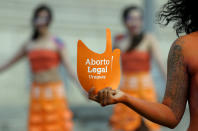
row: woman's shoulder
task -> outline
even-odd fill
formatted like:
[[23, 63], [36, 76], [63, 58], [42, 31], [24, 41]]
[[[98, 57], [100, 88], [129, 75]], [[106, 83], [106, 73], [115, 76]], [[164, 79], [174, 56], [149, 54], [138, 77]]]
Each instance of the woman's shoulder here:
[[125, 49], [127, 46], [129, 42], [128, 36], [125, 34], [119, 34], [115, 35], [113, 43], [114, 48], [118, 48], [122, 50], [126, 50]]
[[63, 48], [65, 45], [63, 41], [60, 37], [54, 36], [52, 36], [52, 39], [55, 44], [56, 44], [58, 48]]
[[182, 36], [179, 36], [177, 40], [183, 40], [185, 42], [192, 41], [196, 41], [197, 43], [198, 39], [197, 40], [198, 36], [198, 30], [197, 32], [193, 32]]
[[198, 39], [198, 33], [196, 32], [192, 32], [194, 33], [191, 33], [184, 35], [178, 37], [172, 44], [169, 52], [177, 51], [181, 51], [183, 56], [187, 55], [185, 54], [193, 51], [191, 50], [194, 49], [192, 50], [197, 49], [197, 44], [198, 40], [197, 37]]
[[145, 39], [151, 41], [156, 40], [156, 38], [154, 34], [149, 32], [144, 32], [143, 34]]
[[127, 35], [123, 33], [121, 34], [122, 33], [115, 35], [114, 39], [114, 43], [120, 43], [125, 40], [127, 39]]
[[120, 34], [122, 33], [115, 35], [115, 40], [119, 40], [117, 41], [122, 40], [124, 39], [126, 35], [124, 34]]
[[185, 55], [186, 53], [193, 52], [193, 51], [197, 52], [198, 48], [198, 43], [197, 45], [198, 41], [198, 38], [197, 40], [198, 36], [198, 32], [193, 32], [185, 35], [181, 36], [180, 36], [173, 42], [172, 47], [172, 48], [175, 47], [179, 47], [182, 51], [184, 54]]
[[198, 41], [197, 36], [198, 38], [198, 32], [192, 32], [194, 33], [190, 33], [185, 35], [180, 36], [174, 41], [172, 45], [178, 45], [183, 46], [187, 44], [187, 43], [190, 44]]

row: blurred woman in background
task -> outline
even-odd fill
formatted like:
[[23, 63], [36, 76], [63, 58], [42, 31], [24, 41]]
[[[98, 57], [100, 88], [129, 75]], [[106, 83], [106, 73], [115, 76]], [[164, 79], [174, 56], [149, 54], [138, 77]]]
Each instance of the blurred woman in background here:
[[53, 18], [51, 9], [47, 5], [42, 5], [35, 9], [32, 20], [33, 32], [31, 39], [25, 43], [19, 52], [9, 61], [3, 65], [0, 66], [0, 71], [4, 71], [26, 56], [28, 57], [32, 72], [33, 75], [30, 99], [29, 118], [28, 124], [29, 122], [28, 130], [31, 131], [72, 131], [73, 124], [72, 119], [72, 113], [69, 109], [63, 92], [63, 83], [61, 80], [58, 69], [61, 62], [69, 73], [72, 78], [77, 82], [77, 78], [74, 74], [69, 64], [67, 52], [63, 42], [58, 38], [51, 35], [49, 31], [49, 27], [51, 23]]
[[[150, 68], [151, 60], [151, 56], [153, 56], [157, 62], [163, 75], [165, 76], [165, 71], [161, 61], [161, 59], [157, 42], [153, 36], [142, 31], [143, 21], [143, 14], [142, 10], [138, 7], [134, 6], [130, 6], [123, 11], [123, 22], [127, 30], [127, 33], [116, 36], [114, 44], [114, 47], [121, 49], [122, 54], [121, 55], [122, 71], [123, 73], [120, 90], [129, 94], [134, 97], [146, 100], [146, 101], [155, 102], [157, 101], [156, 91], [155, 91], [151, 76]], [[116, 104], [113, 110], [113, 114], [110, 120], [110, 123], [114, 131], [132, 131], [143, 130], [156, 131], [160, 129], [158, 125], [148, 120], [142, 121], [142, 117], [135, 112], [136, 111], [130, 110], [127, 106], [120, 104]]]

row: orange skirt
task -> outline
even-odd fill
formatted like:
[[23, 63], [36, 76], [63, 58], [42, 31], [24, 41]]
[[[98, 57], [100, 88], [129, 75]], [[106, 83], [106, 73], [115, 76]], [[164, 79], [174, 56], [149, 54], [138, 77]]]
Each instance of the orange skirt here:
[[50, 83], [52, 82], [48, 83], [41, 84], [37, 83], [32, 84], [30, 100], [29, 116], [29, 120], [28, 131], [72, 131], [73, 126], [72, 117], [72, 113], [69, 109], [64, 95], [63, 84], [62, 82], [58, 82]]
[[[120, 89], [125, 92], [129, 94], [134, 97], [142, 99], [147, 101], [156, 102], [157, 100], [156, 94], [152, 80], [152, 79], [149, 72], [140, 72], [142, 73], [137, 73], [123, 74], [123, 80], [121, 81], [121, 85]], [[111, 116], [110, 120], [110, 124], [113, 130], [114, 131], [134, 131], [140, 127], [142, 123], [142, 117], [134, 111], [130, 109], [126, 106], [122, 104], [116, 104], [114, 107], [112, 116]], [[149, 129], [151, 131], [156, 131], [160, 130], [160, 126], [144, 118], [144, 121], [146, 125]]]

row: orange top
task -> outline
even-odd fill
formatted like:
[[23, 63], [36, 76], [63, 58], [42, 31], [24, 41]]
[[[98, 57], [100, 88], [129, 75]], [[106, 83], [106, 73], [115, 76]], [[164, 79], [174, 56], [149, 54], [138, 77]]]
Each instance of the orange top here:
[[28, 56], [31, 66], [33, 72], [38, 72], [49, 69], [53, 67], [55, 67], [59, 65], [60, 61], [60, 57], [58, 53], [58, 52], [52, 50], [42, 49], [37, 50], [39, 49], [35, 50], [33, 50], [28, 52]]
[[133, 72], [148, 71], [150, 70], [150, 54], [148, 52], [136, 51], [128, 51], [130, 52], [126, 52], [121, 54], [122, 62], [122, 66], [123, 72]]

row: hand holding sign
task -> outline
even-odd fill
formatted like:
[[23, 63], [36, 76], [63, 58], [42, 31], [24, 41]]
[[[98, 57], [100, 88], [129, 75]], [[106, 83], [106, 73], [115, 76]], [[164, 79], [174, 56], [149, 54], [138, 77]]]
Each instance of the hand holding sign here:
[[77, 54], [77, 70], [78, 78], [83, 88], [88, 92], [91, 88], [95, 88], [96, 93], [102, 89], [106, 87], [110, 87], [113, 89], [117, 89], [119, 85], [120, 81], [120, 65], [119, 61], [120, 55], [120, 49], [115, 49], [112, 53], [112, 49], [111, 34], [110, 29], [106, 29], [106, 40], [107, 38], [106, 48], [105, 52], [101, 54], [96, 53], [92, 51], [80, 40], [78, 41]]

